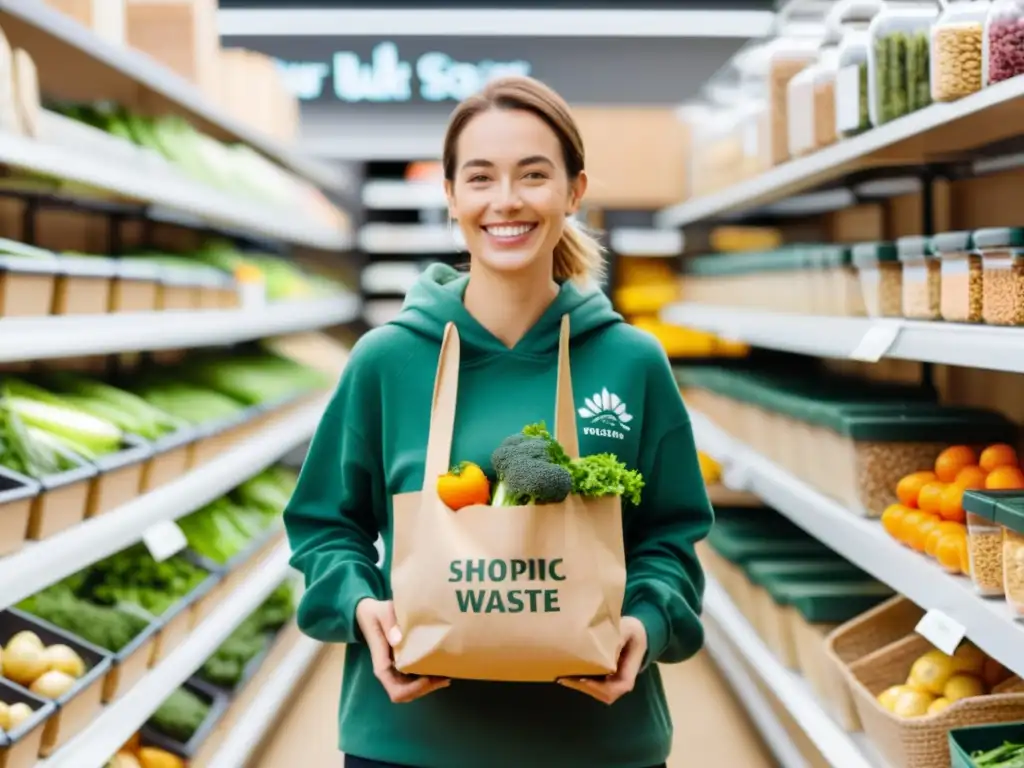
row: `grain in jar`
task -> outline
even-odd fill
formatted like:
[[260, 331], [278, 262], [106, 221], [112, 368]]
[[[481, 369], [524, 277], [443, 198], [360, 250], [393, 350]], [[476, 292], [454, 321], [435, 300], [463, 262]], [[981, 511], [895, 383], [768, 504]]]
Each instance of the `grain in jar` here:
[[937, 6], [925, 3], [888, 5], [874, 17], [870, 25], [871, 46], [869, 52], [869, 106], [872, 124], [881, 125], [921, 109], [932, 103], [930, 79], [930, 28], [939, 15]]
[[968, 230], [942, 233], [932, 238], [932, 247], [941, 264], [941, 316], [944, 321], [963, 323], [978, 323], [982, 321], [982, 302], [983, 280], [981, 259], [974, 247], [973, 233]]
[[852, 259], [857, 270], [866, 314], [870, 317], [902, 317], [902, 270], [895, 244], [890, 242], [873, 242], [854, 245], [852, 252]]
[[983, 81], [985, 85], [998, 83], [1024, 73], [1024, 0], [995, 0], [987, 17], [985, 27], [982, 58], [983, 68]]
[[953, 101], [979, 91], [982, 86], [982, 56], [984, 24], [990, 4], [986, 2], [971, 2], [959, 0], [950, 3], [932, 28], [930, 57], [931, 65], [931, 96], [934, 101], [941, 102]]
[[789, 147], [788, 108], [788, 85], [793, 78], [816, 59], [820, 39], [816, 37], [806, 38], [794, 38], [780, 37], [767, 44], [766, 56], [768, 63], [768, 105], [769, 113], [766, 162], [768, 167], [773, 167], [790, 159]]
[[1008, 495], [997, 502], [996, 518], [1002, 529], [1003, 550], [1002, 555], [1004, 588], [1007, 602], [1017, 617], [1024, 618], [1024, 492], [1020, 492], [1015, 495]]
[[975, 247], [981, 257], [983, 280], [982, 289], [982, 309], [983, 321], [987, 324], [1005, 326], [1024, 326], [1024, 228], [989, 228], [975, 231], [974, 236]]
[[902, 308], [903, 316], [909, 319], [924, 320], [936, 320], [941, 318], [940, 300], [941, 296], [941, 264], [932, 251], [930, 238], [921, 236], [901, 237], [897, 242], [897, 249], [902, 268]]
[[971, 490], [964, 493], [962, 502], [967, 518], [967, 539], [971, 579], [976, 593], [984, 597], [998, 597], [1005, 595], [1003, 559], [1003, 531], [997, 520], [997, 503], [1002, 492], [982, 491]]

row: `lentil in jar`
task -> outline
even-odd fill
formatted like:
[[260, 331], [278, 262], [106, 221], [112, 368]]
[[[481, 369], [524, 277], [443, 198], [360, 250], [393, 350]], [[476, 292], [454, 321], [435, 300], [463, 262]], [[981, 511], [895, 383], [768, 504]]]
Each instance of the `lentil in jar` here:
[[978, 323], [982, 321], [983, 293], [983, 276], [981, 258], [975, 254], [964, 254], [957, 257], [949, 256], [943, 257], [941, 265], [941, 319], [951, 322]]
[[859, 275], [866, 313], [871, 317], [900, 317], [902, 313], [902, 269], [898, 263], [884, 263], [871, 267], [859, 267]]
[[968, 548], [971, 577], [976, 592], [981, 596], [992, 597], [1004, 595], [1003, 538], [1002, 527], [983, 516], [968, 512], [967, 516], [968, 538]]

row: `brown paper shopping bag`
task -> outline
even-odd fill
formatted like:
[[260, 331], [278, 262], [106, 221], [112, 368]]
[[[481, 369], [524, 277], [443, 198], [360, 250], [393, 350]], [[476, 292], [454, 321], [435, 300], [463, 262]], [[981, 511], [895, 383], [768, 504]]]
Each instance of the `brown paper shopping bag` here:
[[[436, 377], [422, 491], [394, 497], [394, 528], [391, 578], [395, 611], [404, 638], [395, 651], [396, 668], [405, 673], [453, 678], [524, 682], [549, 682], [565, 676], [603, 675], [615, 671], [620, 644], [619, 626], [625, 587], [625, 569], [620, 498], [589, 499], [571, 495], [561, 504], [512, 507], [469, 506], [453, 512], [438, 497], [435, 480], [449, 469], [456, 406], [459, 363], [459, 337], [450, 323], [443, 338]], [[561, 321], [554, 434], [571, 458], [579, 457], [579, 449], [569, 365], [569, 329], [567, 316]]]

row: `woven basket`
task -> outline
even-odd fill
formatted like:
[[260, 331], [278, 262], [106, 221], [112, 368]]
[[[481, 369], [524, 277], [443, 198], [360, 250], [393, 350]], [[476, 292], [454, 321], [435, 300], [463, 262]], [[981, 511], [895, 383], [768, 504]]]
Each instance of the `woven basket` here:
[[816, 676], [810, 681], [834, 718], [849, 732], [857, 732], [863, 730], [845, 670], [856, 661], [912, 633], [925, 612], [901, 595], [883, 603], [838, 627], [826, 637], [825, 651], [832, 663], [821, 676]]
[[[920, 635], [913, 634], [860, 659], [845, 669], [854, 697], [855, 704], [865, 732], [892, 768], [949, 768], [950, 753], [947, 733], [952, 729], [975, 725], [1008, 722], [1024, 720], [1024, 693], [1003, 693], [1004, 686], [997, 686], [994, 693], [955, 702], [941, 713], [910, 719], [900, 718], [882, 708], [875, 697], [891, 686], [905, 683], [915, 660], [934, 647]], [[1013, 688], [1018, 682], [1011, 678], [1006, 687]]]

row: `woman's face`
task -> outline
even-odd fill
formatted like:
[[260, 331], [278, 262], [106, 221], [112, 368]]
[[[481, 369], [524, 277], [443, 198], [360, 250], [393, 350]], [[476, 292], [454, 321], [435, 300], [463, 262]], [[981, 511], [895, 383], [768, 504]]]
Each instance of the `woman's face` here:
[[561, 237], [567, 216], [577, 211], [586, 186], [585, 173], [570, 183], [558, 137], [543, 120], [527, 111], [492, 109], [477, 115], [465, 126], [457, 142], [454, 178], [446, 183], [450, 215], [458, 222], [472, 257], [488, 269], [503, 272], [517, 272], [546, 262], [549, 276], [554, 248]]

